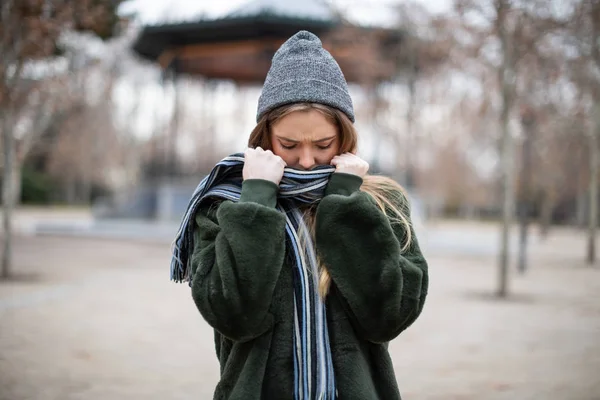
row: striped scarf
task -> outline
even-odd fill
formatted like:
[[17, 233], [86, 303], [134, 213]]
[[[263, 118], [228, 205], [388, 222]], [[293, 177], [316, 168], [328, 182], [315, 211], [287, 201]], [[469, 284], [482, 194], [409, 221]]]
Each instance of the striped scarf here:
[[[321, 400], [335, 399], [336, 391], [326, 317], [326, 308], [318, 292], [318, 265], [313, 241], [299, 209], [300, 205], [316, 204], [323, 196], [325, 188], [335, 167], [321, 166], [309, 171], [304, 171], [286, 168], [279, 186], [277, 209], [285, 215], [286, 225], [287, 251], [294, 261], [293, 274], [294, 296], [294, 330], [293, 334], [294, 352], [294, 400]], [[242, 184], [243, 154], [235, 154], [221, 160], [200, 183], [194, 192], [182, 221], [172, 248], [171, 279], [177, 282], [191, 282], [191, 268], [189, 261], [193, 247], [194, 216], [203, 200], [211, 198], [238, 201], [240, 197]]]

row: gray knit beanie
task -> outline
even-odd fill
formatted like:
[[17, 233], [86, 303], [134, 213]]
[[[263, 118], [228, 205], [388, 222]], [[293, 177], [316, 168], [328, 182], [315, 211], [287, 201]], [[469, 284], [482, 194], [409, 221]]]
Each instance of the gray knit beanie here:
[[328, 51], [323, 48], [320, 39], [309, 31], [300, 31], [285, 42], [276, 52], [272, 60], [272, 64], [268, 73], [258, 102], [257, 121], [267, 112], [281, 105], [302, 102], [318, 103], [334, 107], [345, 113], [351, 121], [355, 121], [352, 99], [349, 94], [346, 80], [338, 64]]

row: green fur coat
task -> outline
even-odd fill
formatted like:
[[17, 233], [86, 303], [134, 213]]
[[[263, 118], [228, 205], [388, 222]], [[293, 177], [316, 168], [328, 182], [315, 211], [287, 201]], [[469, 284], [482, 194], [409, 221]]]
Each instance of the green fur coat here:
[[[228, 201], [201, 209], [196, 215], [195, 245], [192, 257], [192, 296], [202, 316], [214, 328], [216, 351], [220, 364], [220, 380], [213, 395], [216, 400], [284, 400], [293, 398], [293, 309], [292, 266], [286, 255], [285, 216], [275, 209], [278, 186], [271, 182], [262, 180], [248, 180], [243, 183], [240, 201], [236, 203]], [[400, 399], [392, 361], [388, 352], [388, 343], [411, 325], [422, 312], [428, 288], [428, 269], [414, 233], [412, 244], [406, 252], [401, 251], [407, 231], [399, 224], [391, 224], [370, 196], [359, 190], [363, 179], [354, 175], [333, 173], [324, 196], [316, 210], [315, 238], [318, 254], [328, 268], [333, 282], [326, 300], [327, 318], [338, 398], [342, 400], [391, 400]], [[409, 211], [406, 199], [400, 193], [392, 199], [408, 216]]]

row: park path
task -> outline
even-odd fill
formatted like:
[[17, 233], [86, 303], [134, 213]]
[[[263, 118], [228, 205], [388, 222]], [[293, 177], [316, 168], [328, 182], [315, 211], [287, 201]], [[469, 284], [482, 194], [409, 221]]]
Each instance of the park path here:
[[[22, 236], [16, 240], [17, 280], [0, 283], [0, 400], [119, 400], [210, 399], [218, 377], [218, 366], [214, 353], [212, 332], [194, 307], [187, 286], [173, 283], [168, 280], [169, 243], [162, 241], [119, 241], [87, 238]], [[558, 230], [546, 243], [533, 240], [531, 269], [526, 276], [511, 276], [511, 299], [499, 302], [490, 296], [495, 287], [495, 259], [485, 254], [456, 254], [438, 249], [429, 253], [431, 284], [425, 311], [417, 322], [392, 343], [390, 347], [403, 397], [407, 400], [600, 400], [600, 267], [588, 268], [580, 261], [584, 242], [582, 235], [570, 230]], [[428, 228], [453, 232], [465, 241], [479, 229], [482, 235], [489, 234], [490, 227], [452, 223]]]

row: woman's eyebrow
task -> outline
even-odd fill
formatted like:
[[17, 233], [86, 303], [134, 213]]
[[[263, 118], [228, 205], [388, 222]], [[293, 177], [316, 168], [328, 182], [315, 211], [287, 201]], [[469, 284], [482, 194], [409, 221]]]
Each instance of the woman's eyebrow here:
[[[334, 139], [337, 137], [335, 135], [333, 136], [311, 141], [314, 143], [319, 143]], [[293, 143], [300, 143], [300, 141], [292, 139], [282, 136], [275, 136], [279, 139], [287, 141]]]
[[323, 142], [337, 138], [335, 134], [334, 136], [332, 136], [316, 140], [313, 140], [313, 143], [318, 143]]

